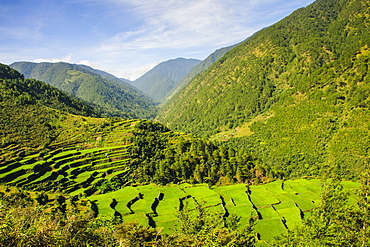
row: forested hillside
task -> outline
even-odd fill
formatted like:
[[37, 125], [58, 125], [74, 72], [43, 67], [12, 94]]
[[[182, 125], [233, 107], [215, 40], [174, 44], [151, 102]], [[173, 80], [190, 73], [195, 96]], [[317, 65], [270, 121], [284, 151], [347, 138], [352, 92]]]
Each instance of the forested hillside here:
[[[287, 234], [279, 239], [279, 245], [298, 244], [308, 241], [316, 244], [333, 243], [368, 243], [368, 228], [363, 226], [367, 223], [368, 177], [364, 177], [363, 187], [356, 198], [358, 184], [353, 182], [331, 183], [327, 186], [317, 179], [281, 180], [260, 186], [256, 185], [282, 178], [281, 174], [267, 166], [251, 154], [191, 135], [176, 133], [161, 124], [148, 121], [91, 118], [68, 114], [44, 105], [53, 101], [50, 92], [59, 97], [63, 106], [65, 100], [58, 90], [39, 81], [22, 79], [22, 75], [4, 65], [2, 77], [20, 79], [2, 79], [3, 85], [10, 85], [13, 89], [2, 91], [2, 104], [11, 101], [34, 106], [35, 111], [30, 108], [8, 108], [1, 116], [7, 116], [9, 110], [18, 111], [18, 119], [11, 115], [12, 122], [4, 122], [5, 135], [13, 133], [22, 139], [2, 143], [0, 157], [0, 215], [3, 225], [0, 229], [0, 245], [55, 246], [75, 245], [114, 246], [124, 243], [129, 246], [155, 245], [160, 246], [192, 246], [196, 243], [202, 246], [213, 246], [216, 241], [222, 246], [232, 245], [247, 246], [271, 244], [277, 241], [274, 237]], [[13, 81], [25, 82], [23, 95], [14, 90], [21, 86], [10, 84]], [[40, 130], [32, 136], [27, 132], [33, 124]], [[12, 131], [17, 122], [23, 129], [16, 133]], [[34, 82], [41, 87], [49, 89], [33, 91]], [[311, 233], [318, 229], [323, 233], [319, 237]], [[299, 233], [302, 228], [305, 233], [303, 238]], [[320, 199], [320, 192], [323, 185], [323, 194]], [[35, 118], [36, 112], [42, 118]], [[12, 92], [11, 97], [4, 92]], [[324, 227], [329, 222], [331, 227]], [[44, 140], [39, 137], [51, 138]]]
[[22, 144], [22, 146], [39, 146], [48, 143], [56, 137], [58, 132], [57, 129], [59, 125], [67, 119], [69, 114], [74, 114], [86, 116], [100, 116], [100, 114], [90, 106], [78, 99], [68, 95], [53, 87], [40, 81], [32, 79], [26, 79], [17, 71], [10, 68], [9, 66], [0, 64], [0, 115], [1, 137], [0, 145], [5, 145], [13, 143]]
[[209, 68], [212, 64], [222, 57], [225, 53], [237, 45], [233, 45], [231, 46], [230, 46], [218, 49], [214, 52], [211, 54], [199, 64], [192, 69], [188, 74], [182, 78], [180, 82], [177, 83], [171, 91], [167, 94], [166, 99], [164, 99], [164, 103], [165, 102], [171, 98], [191, 81], [193, 77]]
[[177, 58], [162, 62], [131, 83], [133, 85], [137, 88], [151, 97], [157, 102], [161, 102], [165, 99], [168, 94], [181, 80], [185, 75], [202, 61], [194, 59]]
[[223, 140], [230, 139], [229, 143], [235, 146], [247, 148], [268, 164], [290, 176], [297, 176], [319, 174], [324, 168], [336, 166], [339, 173], [349, 178], [357, 175], [367, 161], [369, 142], [369, 84], [370, 32], [370, 2], [355, 0], [318, 0], [309, 6], [298, 10], [279, 22], [257, 33], [240, 45], [230, 51], [204, 73], [197, 76], [162, 109], [157, 119], [175, 130], [194, 132]]
[[9, 66], [24, 74], [26, 78], [38, 79], [66, 92], [70, 93], [85, 101], [99, 106], [104, 115], [109, 116], [116, 116], [126, 118], [152, 118], [156, 112], [156, 108], [151, 99], [127, 83], [107, 73], [82, 65], [70, 64], [61, 62], [59, 63], [45, 63], [17, 62]]
[[[271, 181], [279, 175], [259, 162], [256, 158], [242, 150], [236, 150], [195, 136], [176, 133], [161, 124], [142, 120], [125, 120], [117, 118], [108, 119], [87, 117], [96, 114], [92, 109], [79, 100], [73, 99], [47, 84], [31, 79], [22, 79], [22, 75], [3, 64], [1, 78], [19, 78], [17, 79], [2, 79], [1, 97], [2, 111], [1, 126], [3, 130], [1, 138], [2, 147], [0, 155], [0, 164], [5, 166], [1, 169], [5, 174], [0, 175], [0, 182], [7, 182], [13, 185], [24, 186], [35, 189], [48, 190], [58, 187], [60, 191], [69, 192], [80, 190], [91, 193], [113, 187], [134, 184], [154, 183], [163, 185], [182, 182], [217, 184], [221, 185], [239, 182], [246, 183], [257, 183]], [[111, 178], [119, 174], [123, 176], [114, 185], [105, 179], [108, 173]], [[90, 178], [89, 184], [74, 182], [80, 176]], [[70, 114], [70, 113], [86, 115], [85, 117]], [[62, 175], [65, 179], [55, 179]], [[96, 179], [96, 183], [91, 183]]]

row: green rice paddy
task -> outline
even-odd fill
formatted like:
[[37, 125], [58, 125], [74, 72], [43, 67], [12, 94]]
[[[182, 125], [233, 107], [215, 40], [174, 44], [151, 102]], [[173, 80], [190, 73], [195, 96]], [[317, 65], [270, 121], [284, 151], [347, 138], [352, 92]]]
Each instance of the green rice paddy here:
[[114, 124], [114, 126], [105, 132], [99, 132], [95, 133], [96, 141], [78, 145], [72, 147], [67, 143], [62, 143], [54, 144], [54, 148], [48, 151], [44, 150], [24, 150], [12, 145], [2, 150], [2, 156], [7, 156], [16, 157], [10, 162], [5, 162], [1, 164], [0, 175], [0, 183], [12, 186], [18, 186], [27, 189], [49, 191], [56, 191], [76, 195], [93, 194], [97, 192], [96, 187], [105, 180], [110, 180], [116, 176], [123, 176], [131, 170], [129, 166], [130, 160], [128, 151], [129, 145], [130, 131], [132, 131], [133, 125], [137, 120], [125, 120]]
[[[99, 213], [112, 216], [118, 212], [122, 217], [124, 221], [135, 221], [147, 225], [151, 225], [160, 228], [165, 232], [171, 232], [178, 222], [176, 216], [180, 210], [192, 210], [198, 205], [208, 210], [212, 210], [216, 213], [225, 213], [225, 217], [233, 215], [240, 217], [241, 227], [249, 222], [250, 217], [254, 217], [255, 221], [254, 229], [258, 234], [261, 243], [270, 242], [275, 237], [300, 224], [303, 218], [308, 216], [310, 211], [320, 203], [321, 179], [299, 179], [295, 180], [277, 181], [263, 185], [251, 186], [241, 184], [211, 188], [205, 184], [195, 185], [185, 184], [166, 186], [149, 185], [133, 187], [127, 187], [111, 193], [87, 197], [98, 204]], [[358, 188], [358, 183], [348, 182], [343, 182], [344, 188], [353, 189]], [[114, 209], [108, 205], [113, 201], [119, 202]]]

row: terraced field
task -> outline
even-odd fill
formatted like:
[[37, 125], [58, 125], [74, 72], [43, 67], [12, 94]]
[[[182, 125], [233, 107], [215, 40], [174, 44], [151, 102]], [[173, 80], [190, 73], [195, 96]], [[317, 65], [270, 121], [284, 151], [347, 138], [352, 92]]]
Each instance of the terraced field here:
[[16, 145], [12, 145], [2, 150], [1, 156], [17, 157], [8, 161], [0, 160], [0, 183], [8, 185], [32, 189], [42, 188], [42, 190], [57, 191], [67, 193], [74, 195], [81, 194], [90, 195], [96, 192], [96, 188], [105, 180], [110, 180], [116, 176], [121, 175], [125, 175], [130, 170], [129, 163], [130, 158], [128, 152], [130, 133], [137, 120], [128, 120], [113, 123], [113, 125], [101, 132], [94, 133], [94, 137], [89, 141], [77, 144], [66, 141], [53, 144], [49, 151], [41, 150], [28, 150], [20, 148]]
[[[115, 120], [102, 127], [90, 124], [93, 131], [89, 132], [87, 137], [83, 137], [76, 131], [76, 136], [53, 143], [46, 148], [38, 149], [27, 149], [14, 145], [10, 145], [0, 150], [0, 184], [19, 187], [27, 190], [55, 192], [67, 194], [73, 199], [75, 195], [88, 199], [92, 209], [96, 209], [98, 214], [119, 217], [126, 222], [131, 222], [135, 221], [147, 226], [162, 228], [164, 232], [171, 232], [178, 223], [177, 213], [185, 209], [195, 212], [195, 207], [200, 206], [223, 217], [234, 215], [240, 216], [241, 222], [240, 227], [246, 226], [252, 216], [255, 220], [254, 228], [262, 244], [270, 242], [274, 237], [291, 229], [302, 221], [320, 202], [321, 181], [316, 179], [304, 179], [281, 181], [255, 186], [249, 186], [241, 184], [219, 187], [210, 187], [206, 184], [193, 185], [184, 183], [179, 185], [165, 186], [148, 185], [132, 187], [128, 186], [116, 191], [103, 194], [105, 184], [114, 183], [116, 176], [123, 178], [131, 172], [129, 151], [130, 141], [134, 127], [138, 120]], [[351, 182], [343, 182], [344, 187], [351, 189], [358, 187], [358, 184]], [[120, 180], [120, 186], [126, 186]]]
[[[198, 204], [208, 209], [220, 213], [225, 217], [234, 214], [241, 217], [240, 228], [247, 223], [252, 216], [256, 219], [254, 228], [258, 234], [262, 243], [270, 242], [276, 236], [301, 223], [302, 219], [308, 215], [312, 209], [320, 203], [321, 180], [315, 179], [299, 179], [297, 180], [277, 181], [267, 184], [249, 187], [242, 184], [211, 188], [207, 184], [196, 185], [184, 184], [165, 187], [161, 187], [154, 185], [149, 185], [133, 187], [127, 187], [111, 193], [91, 196], [87, 198], [98, 206], [98, 214], [120, 216], [125, 222], [136, 221], [144, 225], [163, 228], [165, 232], [169, 232], [177, 222], [176, 213], [186, 208], [192, 210]], [[352, 182], [343, 182], [344, 187], [350, 189], [357, 188], [359, 184]]]

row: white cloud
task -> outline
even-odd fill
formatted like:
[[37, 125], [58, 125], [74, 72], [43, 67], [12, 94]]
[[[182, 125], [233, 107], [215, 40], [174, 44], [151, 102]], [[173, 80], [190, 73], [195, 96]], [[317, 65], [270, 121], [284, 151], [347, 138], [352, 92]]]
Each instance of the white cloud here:
[[108, 0], [108, 4], [114, 5], [114, 12], [110, 14], [116, 23], [126, 23], [130, 15], [130, 22], [137, 24], [122, 29], [114, 35], [110, 36], [87, 53], [101, 57], [100, 62], [110, 68], [109, 72], [117, 76], [133, 80], [140, 76], [157, 64], [159, 60], [166, 60], [182, 56], [203, 59], [216, 49], [240, 42], [257, 31], [275, 22], [284, 16], [290, 9], [294, 9], [292, 5], [302, 5], [303, 1], [308, 2], [313, 0], [204, 0], [120, 0]]
[[110, 72], [106, 69], [105, 69], [99, 65], [95, 63], [88, 60], [82, 60], [76, 63], [78, 64], [85, 65], [91, 67], [95, 69], [102, 70], [108, 72]]
[[[122, 78], [128, 79], [132, 81], [138, 78], [153, 68], [161, 62], [156, 62], [154, 63], [147, 64], [145, 65], [137, 68], [131, 69], [123, 70], [119, 72], [118, 73], [123, 76], [119, 76]], [[163, 61], [164, 60], [160, 61], [163, 62]]]
[[[57, 7], [53, 1], [46, 1], [44, 8], [30, 4], [36, 8], [36, 12], [27, 9], [27, 13], [36, 13], [19, 20], [7, 30], [4, 25], [0, 25], [0, 30], [7, 34], [0, 38], [1, 43], [0, 54], [6, 54], [1, 58], [9, 63], [14, 61], [55, 62], [64, 62], [84, 64], [113, 74], [117, 76], [133, 80], [140, 76], [162, 61], [178, 57], [183, 57], [203, 59], [216, 49], [240, 42], [257, 31], [273, 23], [287, 15], [296, 8], [309, 4], [312, 0], [138, 0], [72, 0]], [[40, 13], [47, 7], [54, 10], [48, 14], [46, 20]], [[71, 23], [65, 20], [74, 20], [77, 16], [80, 25], [65, 25]], [[32, 20], [30, 25], [26, 25], [28, 19]], [[81, 10], [74, 8], [77, 3]], [[13, 13], [8, 13], [14, 21]], [[33, 35], [32, 39], [26, 38]], [[56, 22], [54, 17], [58, 17]]]
[[246, 28], [243, 22], [248, 21], [244, 19], [243, 21], [233, 19], [235, 15], [239, 15], [242, 10], [244, 15], [249, 11], [249, 7], [239, 1], [205, 0], [201, 1], [195, 0], [181, 1], [183, 0], [162, 1], [156, 0], [150, 1], [146, 0], [136, 1], [126, 0], [133, 5], [133, 10], [139, 15], [144, 24], [133, 30], [122, 32], [112, 37], [102, 44], [101, 50], [107, 51], [130, 50], [168, 48], [185, 48], [205, 46], [211, 46], [216, 47], [231, 43], [245, 38], [251, 33], [255, 31], [255, 28]]
[[33, 62], [39, 63], [44, 62], [49, 62], [53, 63], [60, 62], [65, 62], [70, 63], [72, 60], [72, 53], [68, 53], [68, 54], [61, 58], [49, 59], [40, 58], [38, 59], [33, 60]]
[[121, 78], [127, 79], [132, 81], [136, 79], [150, 70], [158, 64], [163, 61], [147, 64], [139, 67], [128, 69], [110, 69], [104, 68], [104, 67], [90, 61], [86, 60], [81, 61], [76, 64], [81, 64], [86, 65], [95, 69], [101, 70], [109, 73], [116, 76], [116, 77]]

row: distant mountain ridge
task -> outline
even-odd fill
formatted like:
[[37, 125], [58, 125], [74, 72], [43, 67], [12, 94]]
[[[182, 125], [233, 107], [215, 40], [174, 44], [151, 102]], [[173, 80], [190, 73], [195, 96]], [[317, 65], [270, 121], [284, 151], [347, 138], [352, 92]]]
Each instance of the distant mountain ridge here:
[[196, 66], [183, 77], [180, 82], [177, 83], [174, 87], [167, 95], [166, 99], [164, 99], [164, 102], [168, 101], [171, 98], [179, 91], [189, 83], [193, 78], [193, 77], [209, 68], [211, 65], [219, 59], [227, 52], [239, 44], [235, 44], [230, 46], [218, 49], [209, 55], [209, 56]]
[[159, 64], [137, 79], [131, 82], [131, 84], [154, 99], [157, 102], [161, 102], [165, 99], [168, 94], [184, 76], [186, 76], [190, 70], [191, 70], [201, 62], [201, 60], [194, 59], [176, 58], [163, 62]]
[[90, 106], [78, 99], [63, 92], [41, 81], [33, 79], [24, 79], [24, 76], [17, 71], [12, 69], [6, 65], [0, 64], [0, 128], [3, 130], [0, 135], [0, 145], [18, 144], [26, 146], [38, 146], [45, 145], [56, 138], [61, 132], [60, 128], [63, 128], [65, 122], [72, 124], [71, 119], [84, 119], [80, 116], [74, 116], [71, 114], [93, 117], [101, 116]]
[[9, 66], [23, 73], [26, 78], [32, 78], [40, 80], [89, 102], [99, 106], [104, 114], [108, 116], [116, 116], [126, 118], [152, 118], [156, 112], [156, 108], [151, 99], [132, 86], [116, 77], [106, 72], [94, 69], [85, 65], [70, 64], [62, 62], [56, 63], [43, 63], [21, 62], [15, 62]]
[[305, 8], [299, 9], [279, 22], [258, 32], [241, 44], [229, 51], [206, 71], [194, 77], [190, 83], [169, 100], [159, 113], [156, 119], [176, 130], [195, 133], [228, 141], [229, 145], [246, 148], [260, 157], [263, 162], [275, 168], [275, 172], [298, 177], [304, 175], [319, 175], [328, 167], [349, 178], [359, 174], [367, 162], [370, 143], [368, 136], [370, 135], [370, 75], [369, 71], [370, 51], [370, 2], [357, 0], [318, 0]]

